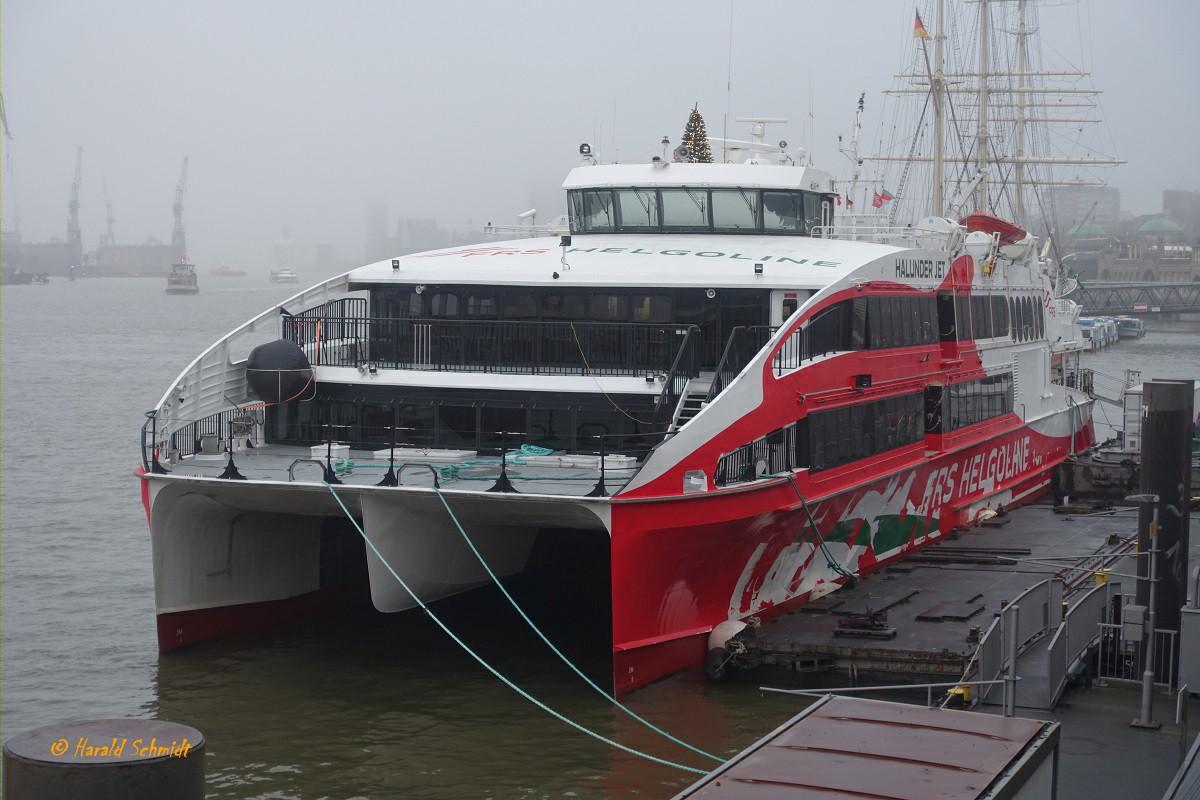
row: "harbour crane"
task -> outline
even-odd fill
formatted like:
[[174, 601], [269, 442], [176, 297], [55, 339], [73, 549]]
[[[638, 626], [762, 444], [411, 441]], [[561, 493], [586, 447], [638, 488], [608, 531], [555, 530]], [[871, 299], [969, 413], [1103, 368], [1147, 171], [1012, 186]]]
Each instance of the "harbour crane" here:
[[187, 157], [185, 156], [179, 182], [176, 189], [173, 207], [174, 219], [174, 227], [172, 237], [172, 249], [182, 258], [186, 253], [186, 239], [182, 220], [183, 204], [183, 199], [186, 192], [187, 166]]

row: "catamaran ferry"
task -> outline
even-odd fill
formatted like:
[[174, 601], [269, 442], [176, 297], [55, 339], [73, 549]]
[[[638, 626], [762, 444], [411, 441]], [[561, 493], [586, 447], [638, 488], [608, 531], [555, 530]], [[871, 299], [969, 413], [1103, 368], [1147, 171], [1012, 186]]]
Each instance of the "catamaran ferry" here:
[[611, 578], [612, 687], [620, 695], [705, 660], [710, 632], [722, 623], [781, 614], [998, 510], [1027, 502], [1046, 490], [1055, 465], [1093, 443], [1091, 403], [1073, 374], [1083, 347], [1076, 304], [1056, 296], [1050, 265], [1031, 236], [1001, 238], [990, 218], [929, 218], [909, 228], [839, 223], [834, 178], [764, 143], [762, 121], [751, 142], [724, 142], [726, 163], [689, 163], [666, 157], [635, 165], [598, 164], [587, 144], [565, 182], [570, 234], [412, 254], [365, 266], [318, 284], [245, 323], [195, 358], [148, 413], [138, 471], [152, 535], [159, 642], [162, 650], [315, 613], [361, 589], [381, 612], [398, 612], [548, 563], [573, 540], [603, 541]]

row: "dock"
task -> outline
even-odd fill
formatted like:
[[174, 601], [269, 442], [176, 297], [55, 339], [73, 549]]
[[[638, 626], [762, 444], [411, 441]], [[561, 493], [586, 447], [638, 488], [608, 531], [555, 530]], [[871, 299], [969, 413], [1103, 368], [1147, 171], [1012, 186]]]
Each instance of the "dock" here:
[[[847, 587], [772, 621], [741, 637], [747, 651], [732, 660], [736, 678], [802, 687], [839, 686], [855, 681], [894, 684], [961, 680], [971, 670], [979, 642], [1003, 608], [1041, 581], [1061, 580], [1066, 606], [1097, 584], [1096, 572], [1138, 573], [1133, 559], [1124, 557], [1136, 548], [1137, 513], [1135, 509], [1119, 508], [1110, 513], [1070, 515], [1042, 505], [1021, 508], [949, 537]], [[1056, 695], [1037, 686], [1037, 674], [1024, 674], [1018, 705], [1039, 709]], [[1134, 579], [1112, 577], [1111, 596], [1134, 593]], [[1028, 647], [1021, 668], [1046, 648]], [[1193, 538], [1193, 562], [1200, 562], [1200, 549]]]

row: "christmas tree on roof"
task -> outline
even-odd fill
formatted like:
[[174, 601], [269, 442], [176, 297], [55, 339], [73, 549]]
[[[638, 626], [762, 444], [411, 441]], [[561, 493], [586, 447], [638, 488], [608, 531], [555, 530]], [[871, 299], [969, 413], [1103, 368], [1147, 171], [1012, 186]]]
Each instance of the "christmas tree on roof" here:
[[691, 111], [686, 125], [681, 144], [687, 148], [688, 154], [682, 161], [694, 163], [712, 163], [713, 159], [703, 119], [698, 109], [698, 103]]

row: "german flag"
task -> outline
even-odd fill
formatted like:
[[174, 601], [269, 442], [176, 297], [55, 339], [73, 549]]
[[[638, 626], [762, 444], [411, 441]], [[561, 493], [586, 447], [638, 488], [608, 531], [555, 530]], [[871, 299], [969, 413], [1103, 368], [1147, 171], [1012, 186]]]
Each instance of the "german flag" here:
[[919, 12], [915, 12], [914, 38], [929, 40], [932, 38], [925, 27], [919, 15]]

